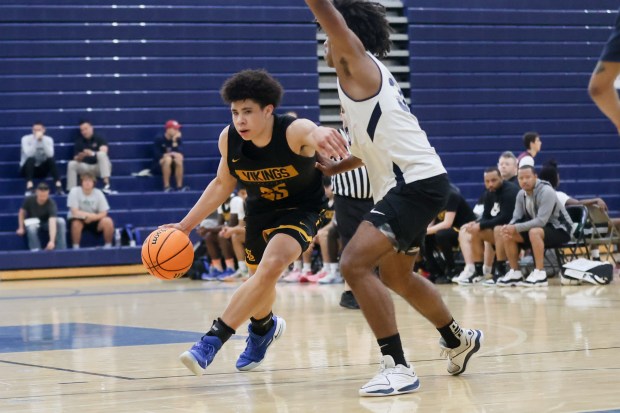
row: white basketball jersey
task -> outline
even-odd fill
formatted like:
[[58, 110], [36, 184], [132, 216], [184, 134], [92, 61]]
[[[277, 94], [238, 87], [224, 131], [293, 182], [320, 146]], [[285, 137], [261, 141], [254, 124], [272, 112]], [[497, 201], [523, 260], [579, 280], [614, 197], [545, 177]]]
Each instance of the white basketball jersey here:
[[383, 198], [388, 191], [396, 185], [396, 178], [401, 174], [405, 182], [409, 183], [447, 173], [434, 148], [430, 144], [425, 133], [420, 127], [416, 117], [411, 113], [399, 86], [387, 68], [377, 59], [369, 53], [369, 55], [377, 65], [381, 73], [381, 86], [376, 96], [358, 102], [347, 96], [338, 83], [338, 92], [351, 137], [351, 153], [362, 160], [367, 167], [375, 203]]

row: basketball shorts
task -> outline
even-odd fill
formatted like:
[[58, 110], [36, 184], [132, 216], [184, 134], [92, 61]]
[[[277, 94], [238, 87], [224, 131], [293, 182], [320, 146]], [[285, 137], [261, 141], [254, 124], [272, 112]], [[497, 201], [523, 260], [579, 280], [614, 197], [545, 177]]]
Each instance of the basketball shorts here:
[[245, 243], [246, 263], [251, 267], [255, 267], [259, 264], [268, 243], [273, 236], [280, 233], [289, 235], [300, 245], [302, 251], [306, 251], [315, 236], [322, 221], [322, 211], [310, 211], [298, 209], [288, 209], [286, 210], [277, 210], [245, 217], [246, 225], [246, 239]]
[[[557, 248], [570, 241], [571, 237], [565, 230], [556, 228], [549, 224], [544, 227], [544, 244], [545, 248]], [[524, 241], [525, 242], [518, 245], [523, 249], [531, 249], [531, 244], [528, 232], [521, 232], [520, 234]]]
[[613, 30], [602, 52], [600, 59], [602, 61], [616, 62], [620, 62], [620, 10], [619, 10]]
[[99, 232], [98, 227], [99, 221], [92, 222], [88, 223], [84, 223], [85, 222], [84, 221], [79, 219], [74, 218], [69, 220], [70, 222], [74, 220], [77, 220], [83, 222], [84, 224], [83, 229], [83, 231], [88, 231], [94, 234], [100, 233]]
[[349, 241], [353, 236], [359, 225], [363, 219], [364, 215], [370, 211], [374, 204], [373, 199], [359, 199], [343, 196], [335, 195], [334, 200], [334, 205], [337, 222], [336, 223], [338, 234], [342, 241], [343, 247], [346, 246]]
[[428, 224], [436, 217], [446, 205], [451, 187], [446, 173], [437, 176], [409, 183], [400, 183], [392, 189], [364, 216], [364, 220], [369, 221], [391, 241], [396, 251], [410, 255], [415, 254], [424, 241]]

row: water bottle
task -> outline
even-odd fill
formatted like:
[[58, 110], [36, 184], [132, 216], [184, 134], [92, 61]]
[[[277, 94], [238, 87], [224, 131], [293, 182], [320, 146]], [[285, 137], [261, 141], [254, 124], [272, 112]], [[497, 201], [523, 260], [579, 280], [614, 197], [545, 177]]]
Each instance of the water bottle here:
[[121, 231], [118, 227], [116, 230], [115, 228], [115, 246], [119, 248], [121, 247]]

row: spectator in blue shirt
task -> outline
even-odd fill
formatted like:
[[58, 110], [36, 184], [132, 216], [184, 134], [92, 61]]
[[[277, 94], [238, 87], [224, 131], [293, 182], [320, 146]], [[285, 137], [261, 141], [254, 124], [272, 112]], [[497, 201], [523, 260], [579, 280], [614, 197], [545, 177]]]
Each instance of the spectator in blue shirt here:
[[183, 185], [183, 179], [184, 167], [183, 162], [184, 158], [181, 147], [182, 143], [181, 125], [175, 120], [168, 120], [165, 125], [165, 134], [156, 138], [154, 146], [155, 163], [160, 165], [163, 181], [163, 188], [164, 192], [170, 192], [173, 190], [170, 184], [170, 180], [173, 170], [175, 177], [177, 191], [186, 191], [190, 188]]

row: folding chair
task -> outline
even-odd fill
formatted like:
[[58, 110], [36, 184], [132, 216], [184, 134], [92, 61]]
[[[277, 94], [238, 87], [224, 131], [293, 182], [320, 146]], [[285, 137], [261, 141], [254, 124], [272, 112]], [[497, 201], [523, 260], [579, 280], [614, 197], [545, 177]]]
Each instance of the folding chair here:
[[587, 206], [588, 212], [588, 225], [586, 226], [585, 233], [586, 237], [585, 239], [587, 246], [605, 246], [607, 251], [607, 261], [610, 256], [613, 262], [617, 264], [613, 252], [613, 244], [617, 245], [620, 244], [620, 233], [607, 214], [607, 212], [594, 205]]
[[570, 252], [570, 260], [579, 258], [578, 257], [577, 251], [582, 248], [585, 250], [585, 254], [588, 259], [590, 258], [589, 250], [585, 238], [585, 231], [588, 220], [588, 209], [582, 205], [568, 205], [566, 209], [573, 223], [571, 238], [571, 241], [564, 245], [561, 252], [563, 256], [562, 265], [565, 261], [566, 255], [564, 249], [568, 249]]

